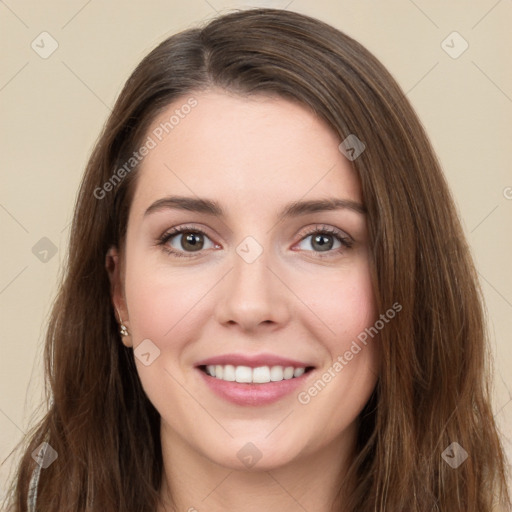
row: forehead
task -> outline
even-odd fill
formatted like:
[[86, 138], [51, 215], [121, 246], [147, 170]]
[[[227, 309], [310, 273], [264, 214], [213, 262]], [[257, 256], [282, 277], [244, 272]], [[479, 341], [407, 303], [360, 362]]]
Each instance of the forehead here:
[[146, 134], [152, 141], [152, 147], [142, 161], [132, 208], [140, 210], [155, 200], [166, 195], [184, 195], [216, 198], [222, 204], [231, 205], [237, 213], [252, 204], [260, 210], [268, 206], [310, 197], [335, 196], [361, 202], [359, 179], [351, 164], [338, 149], [341, 139], [326, 123], [304, 106], [283, 98], [257, 95], [244, 97], [217, 90], [181, 96], [167, 107], [153, 122]]

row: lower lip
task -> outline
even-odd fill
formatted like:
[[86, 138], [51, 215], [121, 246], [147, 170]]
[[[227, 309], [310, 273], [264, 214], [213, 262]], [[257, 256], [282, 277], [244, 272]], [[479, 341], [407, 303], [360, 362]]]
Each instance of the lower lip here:
[[313, 371], [313, 369], [303, 374], [299, 377], [273, 382], [255, 384], [251, 383], [238, 383], [234, 381], [227, 381], [210, 376], [200, 369], [196, 368], [210, 389], [219, 396], [237, 405], [252, 406], [258, 406], [273, 403], [290, 394], [302, 385]]

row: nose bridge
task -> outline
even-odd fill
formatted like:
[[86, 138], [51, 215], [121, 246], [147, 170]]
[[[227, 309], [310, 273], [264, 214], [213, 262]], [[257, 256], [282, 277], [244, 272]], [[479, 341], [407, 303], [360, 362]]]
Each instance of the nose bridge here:
[[243, 297], [247, 294], [247, 298], [251, 297], [251, 300], [265, 301], [270, 299], [273, 286], [272, 283], [272, 273], [269, 268], [273, 259], [272, 249], [269, 245], [269, 236], [263, 240], [261, 234], [258, 241], [254, 236], [248, 235], [236, 246], [233, 258], [233, 273], [231, 286], [235, 288], [237, 293]]
[[232, 261], [233, 265], [224, 290], [226, 294], [219, 303], [220, 316], [225, 321], [234, 321], [246, 327], [256, 325], [265, 321], [282, 322], [286, 316], [285, 291], [283, 285], [272, 270], [274, 255], [269, 243], [270, 237], [261, 236], [263, 244], [253, 236], [246, 236], [235, 248]]

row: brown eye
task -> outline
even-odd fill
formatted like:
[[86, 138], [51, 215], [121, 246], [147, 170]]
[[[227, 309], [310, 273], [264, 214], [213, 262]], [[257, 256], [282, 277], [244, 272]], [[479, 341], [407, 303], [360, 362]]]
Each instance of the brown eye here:
[[214, 245], [204, 231], [198, 228], [193, 227], [183, 226], [167, 232], [158, 239], [158, 244], [162, 246], [169, 253], [178, 257], [182, 257], [195, 256], [191, 253], [198, 253], [210, 247], [205, 247], [205, 241], [209, 239], [212, 248]]
[[185, 232], [181, 234], [181, 242], [180, 244], [183, 249], [187, 251], [197, 251], [203, 249], [204, 243], [203, 234], [195, 232]]

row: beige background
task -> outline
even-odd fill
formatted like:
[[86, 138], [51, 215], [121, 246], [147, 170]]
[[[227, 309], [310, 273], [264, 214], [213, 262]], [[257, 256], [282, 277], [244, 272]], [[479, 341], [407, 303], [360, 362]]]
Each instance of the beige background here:
[[[509, 338], [512, 325], [512, 276], [509, 270], [512, 251], [512, 176], [509, 153], [512, 136], [512, 67], [510, 63], [512, 4], [509, 0], [451, 1], [396, 0], [383, 2], [342, 0], [233, 2], [221, 0], [102, 1], [96, 0], [37, 1], [0, 0], [0, 25], [2, 66], [0, 71], [1, 145], [0, 233], [2, 238], [0, 286], [1, 335], [0, 384], [0, 460], [4, 460], [31, 423], [31, 418], [42, 397], [42, 344], [44, 327], [65, 253], [74, 197], [88, 156], [119, 91], [136, 64], [158, 43], [170, 35], [234, 7], [273, 6], [308, 14], [330, 23], [361, 42], [385, 64], [404, 89], [431, 137], [455, 196], [481, 278], [487, 302], [493, 351], [497, 354], [494, 408], [509, 455], [512, 459], [512, 345]], [[468, 42], [469, 48], [456, 59], [448, 54], [440, 44], [455, 30]], [[31, 48], [31, 43], [50, 49], [48, 36], [37, 37], [46, 30], [58, 43], [58, 49], [45, 60]], [[46, 255], [32, 248], [46, 236], [58, 251]], [[5, 481], [9, 468], [8, 462], [0, 468], [0, 496], [5, 490]], [[463, 41], [449, 37], [447, 43], [452, 54], [463, 48]]]

